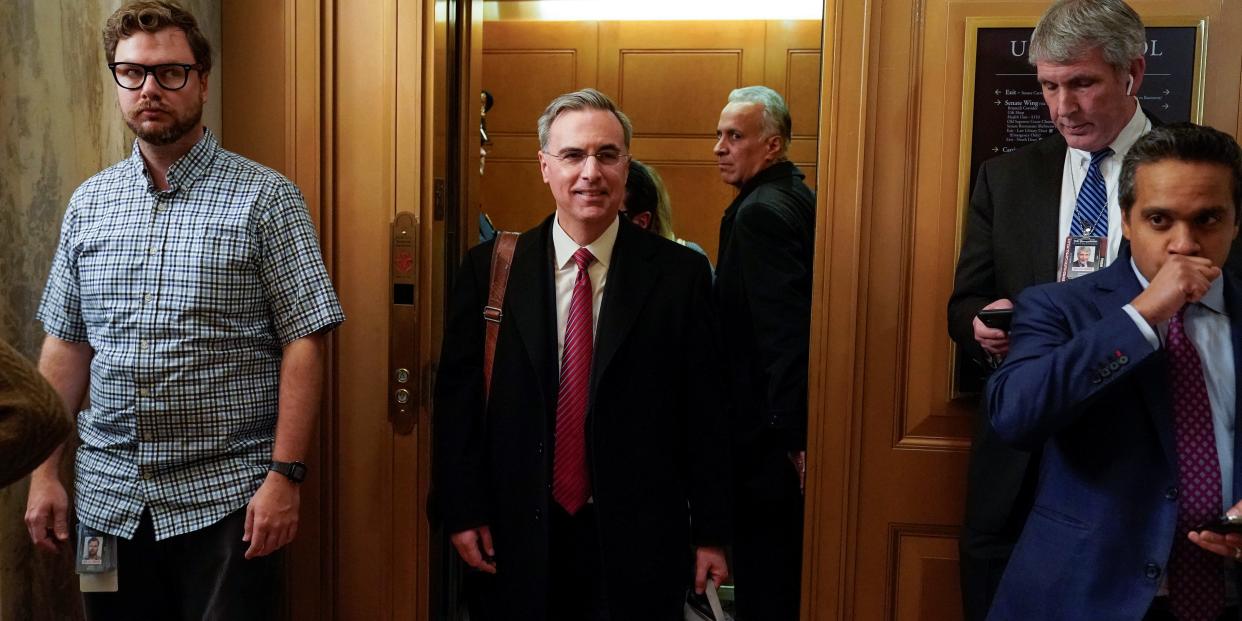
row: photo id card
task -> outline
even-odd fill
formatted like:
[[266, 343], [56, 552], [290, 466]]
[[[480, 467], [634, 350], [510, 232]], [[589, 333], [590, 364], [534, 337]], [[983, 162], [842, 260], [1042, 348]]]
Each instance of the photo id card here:
[[116, 565], [115, 559], [116, 537], [108, 534], [97, 531], [79, 523], [78, 528], [76, 559], [77, 573], [82, 574], [91, 574], [104, 573], [115, 569]]
[[1070, 236], [1066, 238], [1060, 265], [1058, 281], [1066, 281], [1090, 274], [1106, 267], [1108, 246], [1106, 237], [1083, 236]]

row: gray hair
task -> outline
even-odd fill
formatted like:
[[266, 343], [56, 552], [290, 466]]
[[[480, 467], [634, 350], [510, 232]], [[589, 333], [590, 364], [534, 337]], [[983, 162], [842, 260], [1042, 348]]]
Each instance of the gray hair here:
[[787, 149], [791, 140], [791, 129], [792, 123], [789, 110], [783, 97], [773, 89], [763, 86], [748, 86], [732, 90], [728, 97], [728, 103], [755, 103], [763, 106], [763, 129], [770, 134], [779, 135], [782, 139], [782, 153]]
[[616, 117], [623, 128], [625, 147], [629, 148], [633, 131], [631, 122], [625, 114], [620, 111], [613, 100], [606, 95], [592, 88], [587, 88], [581, 90], [561, 95], [552, 100], [538, 119], [537, 124], [538, 136], [541, 150], [546, 148], [550, 138], [550, 129], [552, 124], [559, 115], [567, 111], [590, 110], [598, 110], [610, 112]]
[[1144, 54], [1146, 33], [1143, 23], [1135, 11], [1122, 0], [1058, 0], [1044, 13], [1031, 36], [1029, 62], [1033, 65], [1039, 62], [1066, 64], [1081, 58], [1093, 48], [1099, 48], [1105, 61], [1120, 73], [1128, 71], [1132, 61]]

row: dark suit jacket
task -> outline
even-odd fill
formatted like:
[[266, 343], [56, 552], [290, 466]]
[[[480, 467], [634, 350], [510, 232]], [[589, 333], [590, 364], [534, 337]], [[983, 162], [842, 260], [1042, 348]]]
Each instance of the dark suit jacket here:
[[[1043, 446], [1043, 457], [1034, 506], [1004, 574], [988, 619], [1027, 619], [1140, 620], [1157, 592], [1175, 534], [1178, 484], [1165, 350], [1154, 350], [1122, 307], [1142, 291], [1126, 251], [1106, 270], [1064, 283], [1030, 288], [1019, 297], [1012, 326], [1010, 355], [988, 383], [987, 395], [993, 426], [1005, 441], [1033, 448]], [[1242, 351], [1242, 282], [1232, 270], [1225, 270], [1225, 294], [1236, 361]], [[1233, 502], [1242, 497], [1242, 460], [1234, 460]], [[1235, 455], [1241, 449], [1235, 433]]]
[[722, 219], [715, 288], [715, 293], [720, 310], [731, 388], [737, 414], [735, 426], [743, 445], [750, 444], [765, 435], [784, 451], [805, 449], [807, 408], [807, 371], [811, 306], [811, 293], [815, 230], [815, 196], [803, 182], [804, 174], [791, 162], [781, 162], [764, 169], [748, 182], [725, 211]]
[[[1058, 234], [1062, 177], [1067, 143], [1058, 132], [1003, 156], [986, 161], [980, 169], [970, 203], [962, 247], [955, 276], [955, 286], [948, 305], [948, 328], [953, 341], [973, 358], [983, 361], [985, 354], [973, 337], [973, 318], [985, 305], [999, 298], [1015, 299], [1028, 286], [1055, 281], [1058, 267], [1055, 252]], [[1028, 471], [1031, 454], [1014, 449], [999, 440], [988, 425], [985, 411], [976, 420], [969, 474], [965, 524], [973, 530], [986, 533], [1017, 532], [1030, 501], [1034, 470]], [[1020, 498], [1025, 483], [1026, 495]]]
[[[710, 299], [711, 273], [706, 258], [697, 253], [621, 220], [597, 325], [586, 433], [592, 490], [599, 527], [601, 556], [613, 620], [680, 618], [685, 589], [691, 580], [691, 545], [726, 545], [730, 537], [729, 432], [721, 401], [723, 375]], [[482, 392], [483, 307], [487, 299], [492, 242], [469, 251], [451, 294], [436, 391], [434, 477], [438, 510], [449, 533], [489, 524], [493, 534], [498, 568], [495, 602], [509, 620], [547, 618], [549, 524], [558, 374], [551, 232], [552, 217], [521, 236], [515, 249], [496, 352], [490, 402], [484, 411]]]

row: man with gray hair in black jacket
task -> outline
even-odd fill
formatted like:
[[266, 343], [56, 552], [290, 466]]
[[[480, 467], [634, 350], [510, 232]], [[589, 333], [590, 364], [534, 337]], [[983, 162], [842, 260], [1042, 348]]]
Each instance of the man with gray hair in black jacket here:
[[722, 217], [715, 295], [720, 314], [734, 405], [736, 527], [733, 559], [738, 616], [743, 621], [797, 619], [799, 615], [803, 501], [806, 460], [807, 374], [816, 198], [804, 182], [804, 174], [786, 157], [791, 137], [791, 117], [782, 96], [763, 85], [734, 89], [719, 119], [715, 151], [722, 180], [739, 191]]

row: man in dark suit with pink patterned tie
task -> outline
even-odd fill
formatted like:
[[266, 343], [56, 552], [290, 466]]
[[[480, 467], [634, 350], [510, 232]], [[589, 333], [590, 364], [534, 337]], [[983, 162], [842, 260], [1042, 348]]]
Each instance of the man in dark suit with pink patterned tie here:
[[624, 199], [631, 130], [628, 120], [604, 94], [588, 89], [555, 98], [539, 120], [540, 168], [556, 202], [556, 212], [517, 240], [498, 334], [489, 397], [484, 397], [483, 351], [492, 242], [469, 251], [450, 298], [436, 392], [433, 468], [434, 511], [464, 562], [479, 572], [471, 576], [474, 616], [510, 619], [680, 620], [687, 588], [701, 592], [709, 576], [718, 583], [728, 576], [724, 553], [730, 535], [729, 432], [721, 398], [723, 377], [710, 294], [712, 274], [704, 256], [640, 229], [617, 215]]

